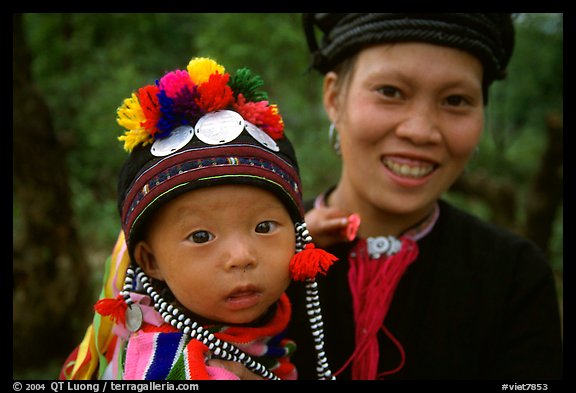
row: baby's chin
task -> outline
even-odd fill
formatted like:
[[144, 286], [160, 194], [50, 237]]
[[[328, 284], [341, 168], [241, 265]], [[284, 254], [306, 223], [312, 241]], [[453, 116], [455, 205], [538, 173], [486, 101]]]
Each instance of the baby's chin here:
[[268, 307], [264, 309], [257, 308], [255, 309], [247, 309], [240, 311], [233, 312], [227, 311], [220, 317], [215, 319], [217, 324], [220, 324], [230, 326], [243, 326], [256, 327], [264, 325], [268, 322], [274, 314], [275, 307]]
[[232, 326], [260, 326], [268, 321], [268, 310], [264, 310], [263, 312], [245, 313], [238, 313], [244, 315], [227, 315], [219, 320], [221, 324]]

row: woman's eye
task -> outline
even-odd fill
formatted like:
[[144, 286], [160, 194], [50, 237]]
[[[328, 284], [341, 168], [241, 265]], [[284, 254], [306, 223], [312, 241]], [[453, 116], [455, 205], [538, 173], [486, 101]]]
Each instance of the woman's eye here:
[[378, 89], [378, 91], [384, 96], [390, 98], [399, 98], [401, 93], [399, 89], [393, 86], [383, 86]]
[[200, 244], [203, 243], [207, 242], [213, 239], [214, 239], [214, 235], [207, 231], [201, 230], [193, 233], [189, 236], [189, 238], [192, 242]]
[[272, 231], [276, 228], [277, 224], [275, 222], [271, 221], [263, 221], [256, 226], [255, 231], [258, 233], [268, 233]]

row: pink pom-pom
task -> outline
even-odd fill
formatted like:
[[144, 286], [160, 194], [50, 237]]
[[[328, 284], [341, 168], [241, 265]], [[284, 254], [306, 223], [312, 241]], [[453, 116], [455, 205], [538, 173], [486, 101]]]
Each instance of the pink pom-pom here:
[[193, 87], [193, 83], [187, 71], [180, 70], [176, 70], [168, 73], [160, 79], [159, 84], [159, 88], [164, 91], [169, 98], [175, 98], [185, 88], [191, 91]]

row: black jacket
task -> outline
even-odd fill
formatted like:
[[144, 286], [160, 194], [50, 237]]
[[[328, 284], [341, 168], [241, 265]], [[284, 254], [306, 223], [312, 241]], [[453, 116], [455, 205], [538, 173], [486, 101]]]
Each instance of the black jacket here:
[[[496, 227], [441, 201], [439, 218], [431, 232], [419, 241], [419, 256], [408, 269], [399, 284], [384, 323], [404, 348], [406, 356], [404, 368], [386, 379], [432, 379], [457, 380], [509, 379], [513, 381], [562, 378], [563, 356], [558, 302], [552, 271], [541, 250], [529, 241], [503, 229]], [[327, 250], [341, 258], [331, 268], [327, 275], [318, 278], [325, 335], [326, 352], [332, 372], [336, 372], [346, 361], [354, 349], [353, 313], [350, 293], [347, 281], [349, 244], [341, 244]], [[292, 319], [287, 335], [298, 344], [292, 359], [297, 366], [300, 379], [316, 379], [316, 356], [304, 307], [304, 289], [302, 283], [293, 283], [288, 292], [293, 306]], [[380, 335], [380, 372], [396, 368], [400, 361], [399, 351], [385, 335]], [[337, 379], [350, 379], [349, 366]]]

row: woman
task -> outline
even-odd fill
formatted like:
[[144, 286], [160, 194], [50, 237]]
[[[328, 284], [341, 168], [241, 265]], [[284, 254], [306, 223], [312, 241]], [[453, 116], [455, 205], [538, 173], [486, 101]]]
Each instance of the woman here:
[[[324, 321], [328, 333], [324, 339], [327, 357], [338, 379], [556, 379], [562, 377], [562, 345], [558, 306], [552, 272], [541, 250], [527, 240], [482, 221], [440, 199], [459, 176], [478, 145], [482, 132], [488, 88], [494, 80], [503, 78], [515, 43], [511, 14], [304, 14], [304, 26], [315, 69], [324, 74], [323, 103], [331, 124], [330, 131], [343, 163], [338, 183], [309, 204], [306, 220], [315, 242], [340, 258], [327, 276], [319, 280]], [[314, 378], [314, 347], [303, 319], [293, 319], [287, 333], [299, 345], [294, 360], [302, 378]], [[297, 283], [288, 291], [295, 309], [306, 306]], [[316, 42], [316, 27], [322, 32], [321, 42]]]

